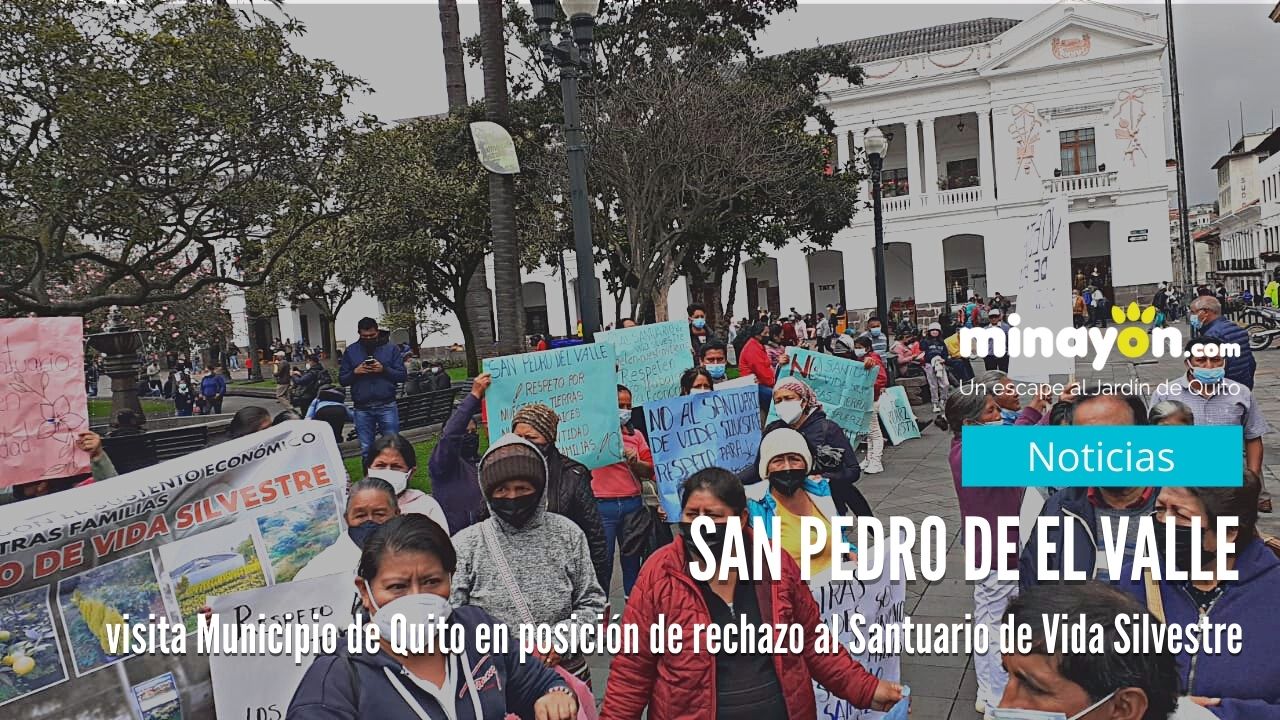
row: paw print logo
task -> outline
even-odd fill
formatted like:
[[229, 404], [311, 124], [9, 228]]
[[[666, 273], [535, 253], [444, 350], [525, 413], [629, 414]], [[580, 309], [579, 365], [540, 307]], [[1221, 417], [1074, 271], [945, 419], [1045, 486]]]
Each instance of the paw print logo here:
[[1113, 306], [1111, 310], [1113, 321], [1118, 324], [1131, 324], [1119, 332], [1115, 345], [1122, 355], [1129, 358], [1139, 358], [1146, 354], [1150, 347], [1151, 339], [1147, 332], [1146, 327], [1151, 325], [1156, 321], [1157, 309], [1152, 306], [1141, 308], [1137, 302], [1131, 302], [1125, 309]]
[[1111, 309], [1112, 318], [1115, 323], [1119, 324], [1141, 322], [1144, 324], [1149, 324], [1153, 323], [1156, 317], [1157, 311], [1153, 306], [1149, 306], [1144, 309], [1141, 308], [1137, 302], [1132, 302], [1124, 309], [1114, 306]]

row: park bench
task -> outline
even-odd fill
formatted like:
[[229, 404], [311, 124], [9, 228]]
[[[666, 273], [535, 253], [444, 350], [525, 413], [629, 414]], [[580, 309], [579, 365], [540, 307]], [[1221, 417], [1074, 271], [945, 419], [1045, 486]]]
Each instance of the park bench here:
[[398, 397], [396, 401], [399, 417], [399, 423], [402, 430], [425, 427], [444, 423], [452, 413], [455, 406], [455, 399], [465, 389], [461, 384], [448, 389]]
[[102, 438], [103, 448], [118, 472], [123, 474], [154, 465], [167, 460], [185, 456], [208, 446], [209, 435], [207, 426], [201, 425], [120, 436]]

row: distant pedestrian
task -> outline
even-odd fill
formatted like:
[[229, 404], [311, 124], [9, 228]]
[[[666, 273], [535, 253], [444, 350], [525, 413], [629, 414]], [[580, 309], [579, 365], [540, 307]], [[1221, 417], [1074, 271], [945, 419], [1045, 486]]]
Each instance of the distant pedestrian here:
[[285, 350], [277, 350], [274, 355], [275, 359], [273, 374], [276, 384], [275, 397], [278, 402], [284, 405], [289, 405], [288, 398], [292, 380], [291, 366], [286, 357]]
[[200, 385], [199, 393], [202, 405], [208, 413], [215, 414], [222, 413], [223, 402], [227, 389], [226, 379], [223, 374], [223, 368], [219, 366], [208, 370], [202, 379]]
[[369, 454], [377, 436], [399, 432], [399, 418], [396, 403], [397, 385], [408, 378], [400, 351], [380, 330], [375, 319], [365, 317], [358, 322], [359, 341], [347, 347], [341, 359], [339, 373], [340, 383], [351, 388], [356, 428], [366, 464], [372, 459]]
[[196, 393], [189, 375], [185, 370], [173, 370], [166, 382], [165, 395], [174, 401], [175, 415], [183, 417], [192, 415], [196, 399]]

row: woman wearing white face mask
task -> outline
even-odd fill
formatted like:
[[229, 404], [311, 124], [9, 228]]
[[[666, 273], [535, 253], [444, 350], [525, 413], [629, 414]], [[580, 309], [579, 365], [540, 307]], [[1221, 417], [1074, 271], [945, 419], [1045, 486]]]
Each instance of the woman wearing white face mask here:
[[436, 500], [422, 491], [407, 486], [417, 467], [416, 453], [411, 443], [397, 432], [378, 437], [370, 451], [371, 461], [367, 470], [367, 476], [380, 478], [388, 482], [396, 493], [400, 514], [422, 514], [436, 521], [448, 534], [449, 528], [443, 509]]
[[[963, 523], [969, 517], [981, 517], [995, 533], [1001, 517], [1019, 518], [1024, 491], [1022, 487], [979, 487], [965, 486], [962, 481], [962, 430], [965, 425], [1003, 426], [999, 406], [983, 385], [974, 385], [965, 392], [957, 392], [950, 396], [944, 408], [946, 419], [954, 433], [949, 458], [956, 493]], [[974, 622], [986, 624], [990, 632], [996, 633], [1008, 603], [1017, 593], [1017, 582], [999, 582], [996, 571], [1001, 565], [1012, 570], [1017, 568], [1018, 529], [1016, 522], [1009, 528], [1005, 541], [1015, 551], [1006, 557], [997, 557], [994, 543], [983, 543], [980, 536], [972, 546], [966, 546], [968, 567], [990, 567], [993, 571], [974, 584]], [[998, 645], [992, 644], [986, 653], [974, 653], [978, 690], [975, 706], [979, 713], [988, 707], [994, 708], [1004, 692], [1008, 677], [1002, 668]]]
[[687, 370], [680, 376], [681, 396], [713, 391], [714, 387], [714, 381], [705, 367], [699, 366]]
[[[294, 694], [286, 717], [292, 720], [326, 720], [366, 718], [380, 720], [500, 720], [510, 713], [539, 720], [571, 720], [577, 713], [577, 701], [558, 675], [536, 662], [519, 663], [517, 647], [504, 654], [481, 653], [476, 650], [476, 629], [482, 625], [494, 626], [499, 622], [478, 607], [450, 607], [451, 577], [457, 565], [457, 555], [446, 533], [437, 525], [416, 514], [396, 518], [378, 529], [363, 547], [355, 583], [365, 615], [382, 631], [377, 653], [347, 654], [345, 642], [340, 642], [335, 654], [318, 657], [307, 671]], [[433, 624], [438, 620], [463, 627], [464, 650], [459, 654], [437, 651], [398, 653], [390, 640], [402, 624], [393, 620], [402, 615], [406, 624]]]

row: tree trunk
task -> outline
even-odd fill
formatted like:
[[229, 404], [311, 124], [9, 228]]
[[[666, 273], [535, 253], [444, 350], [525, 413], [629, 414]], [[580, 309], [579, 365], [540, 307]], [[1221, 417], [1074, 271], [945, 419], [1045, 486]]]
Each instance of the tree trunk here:
[[338, 362], [338, 355], [336, 347], [337, 340], [336, 333], [336, 312], [324, 319], [328, 330], [328, 342], [324, 348], [326, 354], [330, 362], [336, 366]]
[[[494, 259], [495, 291], [499, 300], [496, 314], [499, 351], [510, 354], [520, 352], [524, 345], [524, 311], [521, 292], [520, 249], [515, 230], [514, 207], [514, 185], [512, 176], [489, 173], [489, 193]], [[509, 125], [509, 107], [502, 0], [479, 0], [479, 6], [486, 113], [486, 119], [505, 127]]]
[[649, 302], [653, 305], [654, 321], [658, 323], [667, 321], [669, 317], [668, 298], [670, 285], [662, 282], [656, 282], [650, 294]]
[[457, 0], [439, 0], [439, 16], [441, 27], [444, 60], [445, 84], [450, 113], [465, 107], [468, 103], [465, 75], [465, 67], [462, 48]]
[[727, 338], [729, 337], [729, 328], [732, 323], [732, 317], [734, 310], [736, 299], [737, 280], [740, 271], [741, 261], [741, 254], [739, 253], [735, 258], [732, 265], [731, 279], [725, 314], [724, 325], [721, 329], [722, 334]]
[[459, 329], [463, 337], [466, 360], [466, 365], [468, 377], [476, 377], [481, 372], [479, 356], [476, 345], [474, 330], [466, 307], [460, 307], [454, 312], [459, 324]]

